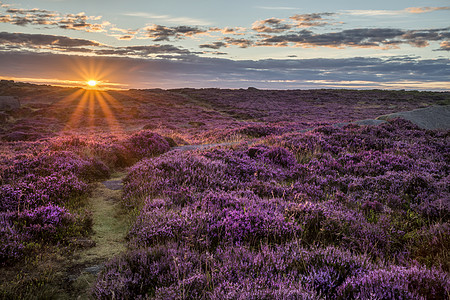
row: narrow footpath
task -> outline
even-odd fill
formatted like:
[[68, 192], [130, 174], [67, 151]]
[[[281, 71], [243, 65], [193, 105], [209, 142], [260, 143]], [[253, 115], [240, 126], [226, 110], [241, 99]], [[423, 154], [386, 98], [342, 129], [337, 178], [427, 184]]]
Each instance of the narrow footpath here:
[[93, 223], [93, 232], [88, 247], [76, 253], [70, 263], [65, 275], [67, 283], [66, 289], [71, 299], [89, 299], [89, 291], [90, 287], [96, 279], [98, 274], [103, 268], [106, 262], [117, 255], [126, 250], [126, 244], [125, 237], [129, 228], [129, 219], [121, 207], [120, 202], [122, 191], [122, 180], [126, 175], [126, 173], [115, 173], [106, 181], [98, 183], [90, 199], [89, 209], [92, 213]]

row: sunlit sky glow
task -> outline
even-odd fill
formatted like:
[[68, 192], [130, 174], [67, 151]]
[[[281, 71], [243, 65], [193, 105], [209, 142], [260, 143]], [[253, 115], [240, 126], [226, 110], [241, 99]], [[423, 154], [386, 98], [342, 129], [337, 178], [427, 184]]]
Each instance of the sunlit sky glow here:
[[308, 88], [362, 88], [448, 90], [450, 86], [449, 52], [450, 48], [450, 4], [449, 0], [347, 1], [271, 1], [251, 0], [247, 1], [173, 0], [157, 1], [55, 0], [37, 0], [33, 1], [0, 1], [0, 78], [39, 83], [75, 86], [86, 86], [89, 80], [100, 81], [103, 88], [159, 88], [204, 87], [245, 88], [249, 86], [279, 89]]

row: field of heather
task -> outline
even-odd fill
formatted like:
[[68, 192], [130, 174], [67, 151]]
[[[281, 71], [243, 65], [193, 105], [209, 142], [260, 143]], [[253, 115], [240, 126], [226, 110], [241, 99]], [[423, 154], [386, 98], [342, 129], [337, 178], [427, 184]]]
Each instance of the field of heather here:
[[350, 122], [429, 106], [450, 104], [450, 92], [327, 90], [185, 89], [163, 90], [94, 91], [4, 82], [0, 86], [0, 96], [16, 96], [21, 107], [0, 113], [0, 298], [7, 299], [448, 299], [450, 295], [450, 138], [448, 130], [426, 130], [400, 117], [371, 127]]

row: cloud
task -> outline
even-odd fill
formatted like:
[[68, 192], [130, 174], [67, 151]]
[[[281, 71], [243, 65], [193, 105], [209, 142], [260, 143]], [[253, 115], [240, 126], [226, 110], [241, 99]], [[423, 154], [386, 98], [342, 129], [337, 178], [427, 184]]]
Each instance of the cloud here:
[[246, 48], [251, 47], [254, 43], [252, 40], [244, 38], [238, 38], [240, 39], [235, 38], [225, 37], [223, 40], [226, 42], [227, 46], [232, 45], [237, 46], [241, 48]]
[[444, 42], [441, 42], [440, 47], [441, 48], [437, 50], [446, 51], [450, 51], [450, 41], [443, 41]]
[[14, 33], [0, 32], [0, 51], [26, 51], [49, 52], [61, 52], [84, 53], [94, 53], [96, 48], [106, 47], [105, 46], [95, 41], [51, 35], [37, 34]]
[[449, 28], [440, 29], [418, 30], [404, 30], [392, 28], [361, 28], [357, 29], [350, 29], [337, 32], [321, 33], [314, 33], [313, 31], [304, 29], [298, 32], [281, 35], [276, 35], [265, 37], [256, 43], [257, 46], [286, 46], [290, 44], [300, 47], [314, 47], [318, 46], [339, 48], [346, 47], [360, 47], [387, 48], [398, 47], [399, 44], [409, 44], [416, 47], [423, 47], [428, 45], [429, 41], [441, 41], [450, 38]]
[[7, 8], [4, 14], [0, 14], [0, 23], [8, 23], [21, 26], [34, 25], [38, 25], [48, 27], [56, 27], [64, 29], [79, 30], [83, 30], [89, 32], [103, 32], [111, 25], [108, 21], [98, 22], [93, 22], [101, 20], [101, 16], [86, 16], [84, 12], [76, 14], [63, 14], [42, 9], [29, 9]]
[[285, 20], [273, 17], [268, 19], [255, 21], [252, 25], [252, 30], [261, 33], [280, 33], [291, 30], [292, 28], [299, 27], [316, 27], [328, 25], [330, 24], [328, 20], [323, 17], [332, 16], [336, 14], [332, 13], [312, 13], [310, 14], [297, 14], [289, 17], [291, 23], [286, 23]]
[[[200, 44], [199, 48], [219, 49], [223, 47], [237, 46], [241, 48], [245, 48], [262, 46], [283, 47], [328, 47], [342, 49], [348, 47], [385, 49], [400, 48], [401, 45], [409, 45], [420, 48], [429, 46], [431, 42], [442, 42], [450, 40], [450, 27], [446, 28], [415, 30], [407, 30], [395, 28], [365, 28], [349, 29], [331, 32], [317, 32], [312, 29], [286, 29], [285, 24], [282, 19], [271, 18], [253, 23], [253, 29], [257, 34], [248, 34], [244, 37], [238, 38], [229, 37], [227, 36], [218, 41]], [[291, 17], [299, 22], [300, 26], [305, 26], [305, 22], [311, 26], [318, 26], [322, 19], [323, 14], [309, 14], [307, 15], [298, 15]], [[324, 13], [327, 15], [333, 15], [329, 13]]]
[[397, 10], [343, 10], [339, 12], [341, 13], [340, 14], [350, 15], [363, 16], [385, 16], [405, 14], [405, 11]]
[[87, 53], [104, 56], [133, 56], [146, 57], [150, 55], [158, 55], [162, 54], [177, 55], [196, 55], [197, 53], [171, 45], [161, 45], [157, 44], [153, 45], [143, 46], [113, 47], [90, 40], [72, 38], [61, 36], [38, 34], [12, 33], [4, 32], [0, 32], [0, 50], [15, 51], [41, 51]]
[[228, 27], [222, 28], [214, 27], [210, 27], [208, 30], [209, 33], [216, 32], [220, 32], [225, 35], [227, 34], [240, 35], [244, 35], [247, 30], [246, 28], [242, 27]]
[[95, 46], [101, 46], [101, 44], [97, 42], [89, 40], [82, 39], [78, 39], [61, 36], [38, 34], [12, 33], [4, 32], [0, 32], [0, 45], [21, 45], [29, 47], [42, 46], [67, 47]]
[[37, 15], [41, 14], [46, 15], [53, 15], [53, 12], [47, 10], [35, 8], [33, 9], [24, 9], [10, 8], [6, 10], [7, 13], [20, 14], [24, 15], [27, 14], [37, 14]]
[[324, 26], [329, 24], [330, 23], [323, 18], [323, 17], [336, 15], [333, 13], [313, 13], [309, 14], [298, 14], [290, 17], [290, 19], [294, 20], [296, 22], [296, 26], [299, 27], [309, 27]]
[[283, 19], [273, 18], [268, 18], [270, 19], [261, 20], [257, 21], [252, 24], [252, 30], [262, 33], [280, 33], [288, 30], [292, 28], [292, 25], [287, 24], [283, 23]]
[[99, 17], [91, 16], [92, 17], [86, 16], [84, 12], [77, 14], [68, 14], [63, 17], [57, 21], [57, 26], [63, 29], [82, 30], [90, 32], [102, 32], [106, 31], [106, 27], [110, 26], [112, 24], [106, 20], [101, 23], [93, 23], [89, 20], [99, 20]]
[[182, 26], [170, 27], [159, 25], [154, 24], [145, 28], [147, 35], [147, 37], [151, 38], [155, 41], [169, 41], [173, 37], [177, 39], [183, 38], [187, 36], [188, 37], [199, 34], [205, 33], [208, 31], [198, 28], [199, 27]]
[[181, 48], [171, 45], [163, 45], [155, 44], [157, 45], [141, 46], [115, 47], [113, 48], [96, 50], [94, 54], [101, 55], [109, 55], [132, 56], [139, 56], [144, 57], [149, 55], [158, 54], [173, 54], [188, 55], [193, 54], [189, 50]]
[[425, 13], [442, 10], [450, 10], [450, 7], [449, 6], [445, 7], [409, 7], [404, 10], [410, 13]]
[[185, 56], [181, 59], [165, 59], [161, 56], [157, 59], [149, 59], [118, 57], [89, 57], [49, 54], [4, 52], [0, 52], [0, 65], [2, 65], [2, 76], [38, 78], [58, 78], [72, 80], [79, 80], [70, 69], [74, 61], [78, 61], [77, 65], [98, 65], [107, 66], [113, 70], [107, 79], [111, 81], [129, 85], [134, 88], [152, 88], [156, 87], [169, 88], [185, 87], [188, 81], [190, 87], [211, 87], [234, 88], [253, 86], [263, 88], [310, 88], [333, 87], [403, 88], [401, 84], [410, 88], [431, 89], [448, 89], [450, 74], [448, 67], [449, 59], [432, 59], [426, 60], [413, 57], [399, 57], [381, 58], [359, 57], [336, 59], [291, 59], [241, 60], [235, 61], [228, 59]]
[[432, 12], [442, 10], [450, 10], [450, 7], [411, 7], [401, 10], [344, 10], [339, 12], [342, 14], [362, 16], [392, 16], [408, 14], [416, 14]]
[[223, 42], [212, 42], [214, 43], [207, 44], [203, 44], [199, 45], [199, 48], [206, 48], [215, 49], [219, 49], [223, 47], [227, 47], [227, 43]]

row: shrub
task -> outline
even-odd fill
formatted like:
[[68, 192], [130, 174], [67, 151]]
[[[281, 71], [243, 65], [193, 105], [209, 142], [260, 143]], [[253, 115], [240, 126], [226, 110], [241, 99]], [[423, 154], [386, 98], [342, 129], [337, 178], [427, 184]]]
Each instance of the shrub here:
[[149, 157], [154, 156], [166, 152], [171, 149], [167, 140], [161, 136], [148, 130], [142, 130], [132, 135], [125, 141], [125, 145], [129, 147], [130, 151], [134, 154], [137, 159], [140, 159], [144, 157]]
[[384, 299], [444, 299], [450, 295], [450, 279], [447, 273], [434, 269], [427, 269], [423, 267], [415, 266], [410, 267], [392, 266], [386, 269], [377, 269], [364, 274], [348, 278], [339, 289], [338, 294], [345, 299], [367, 299], [371, 298]]

